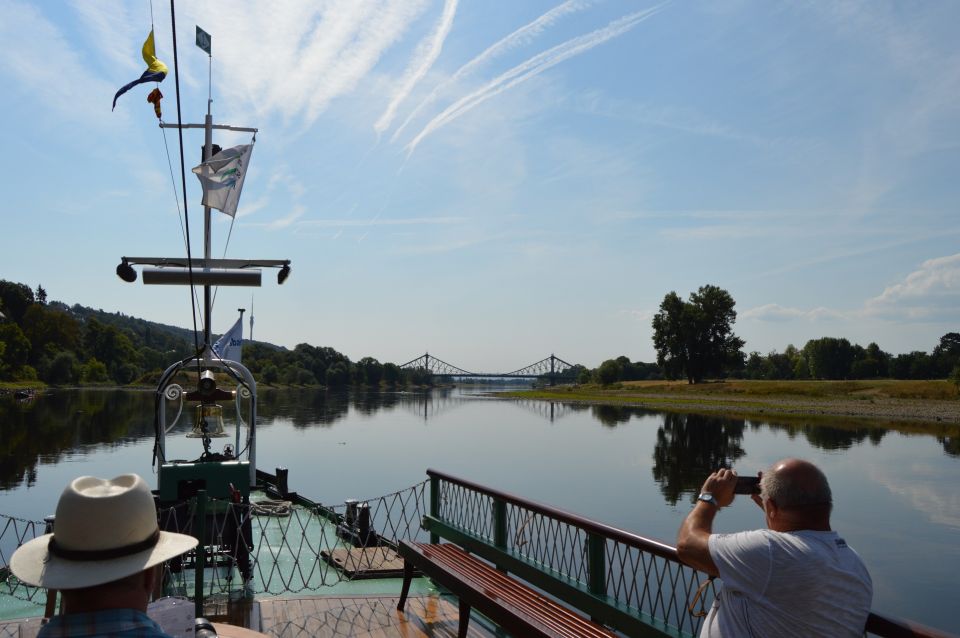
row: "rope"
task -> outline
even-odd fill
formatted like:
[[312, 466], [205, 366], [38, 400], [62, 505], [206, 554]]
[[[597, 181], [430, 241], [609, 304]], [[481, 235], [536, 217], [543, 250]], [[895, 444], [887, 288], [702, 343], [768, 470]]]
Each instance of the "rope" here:
[[[702, 618], [706, 616], [708, 612], [706, 608], [706, 597], [704, 594], [707, 588], [713, 584], [714, 576], [709, 576], [698, 588], [695, 593], [688, 606], [688, 610], [691, 615], [696, 618]], [[697, 607], [698, 602], [700, 605], [698, 610]]]
[[290, 501], [270, 499], [259, 501], [251, 502], [250, 507], [253, 515], [282, 517], [289, 516], [292, 509], [292, 504]]

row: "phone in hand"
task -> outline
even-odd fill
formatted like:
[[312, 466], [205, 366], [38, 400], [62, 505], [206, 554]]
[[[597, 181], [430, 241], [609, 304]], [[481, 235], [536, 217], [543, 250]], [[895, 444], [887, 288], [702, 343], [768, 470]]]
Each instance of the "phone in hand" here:
[[738, 476], [734, 492], [736, 494], [760, 494], [760, 478], [757, 476]]

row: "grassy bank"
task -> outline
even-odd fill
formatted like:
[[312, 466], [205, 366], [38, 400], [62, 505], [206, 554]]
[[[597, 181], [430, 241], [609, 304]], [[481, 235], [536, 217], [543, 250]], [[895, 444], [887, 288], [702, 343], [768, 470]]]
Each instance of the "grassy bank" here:
[[791, 420], [828, 417], [852, 419], [886, 425], [929, 424], [946, 425], [960, 433], [960, 399], [956, 386], [945, 381], [864, 380], [852, 381], [758, 381], [734, 380], [690, 385], [684, 382], [650, 381], [626, 382], [606, 387], [595, 385], [579, 385], [514, 392], [499, 393], [505, 396], [603, 404], [632, 405], [662, 410], [707, 413], [724, 413], [733, 416]]

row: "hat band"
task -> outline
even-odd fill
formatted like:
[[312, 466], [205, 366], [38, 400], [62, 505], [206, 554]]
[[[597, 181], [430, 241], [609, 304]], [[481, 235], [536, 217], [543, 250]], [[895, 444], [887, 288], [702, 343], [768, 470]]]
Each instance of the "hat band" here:
[[129, 556], [146, 550], [156, 546], [160, 538], [160, 530], [156, 529], [151, 536], [144, 540], [130, 545], [114, 548], [99, 550], [74, 550], [64, 548], [57, 543], [55, 537], [51, 537], [48, 546], [50, 554], [67, 560], [80, 561], [100, 561], [114, 559]]

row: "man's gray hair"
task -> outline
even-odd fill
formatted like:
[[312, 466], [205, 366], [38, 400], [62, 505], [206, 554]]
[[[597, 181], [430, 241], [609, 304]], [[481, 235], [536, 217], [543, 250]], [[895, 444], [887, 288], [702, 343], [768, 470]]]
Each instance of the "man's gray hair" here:
[[763, 472], [760, 485], [763, 498], [772, 499], [780, 508], [789, 509], [813, 506], [832, 505], [832, 493], [826, 477], [820, 469], [810, 465], [811, 472], [808, 476], [809, 480], [798, 481], [795, 477], [779, 472], [775, 472], [773, 467]]

